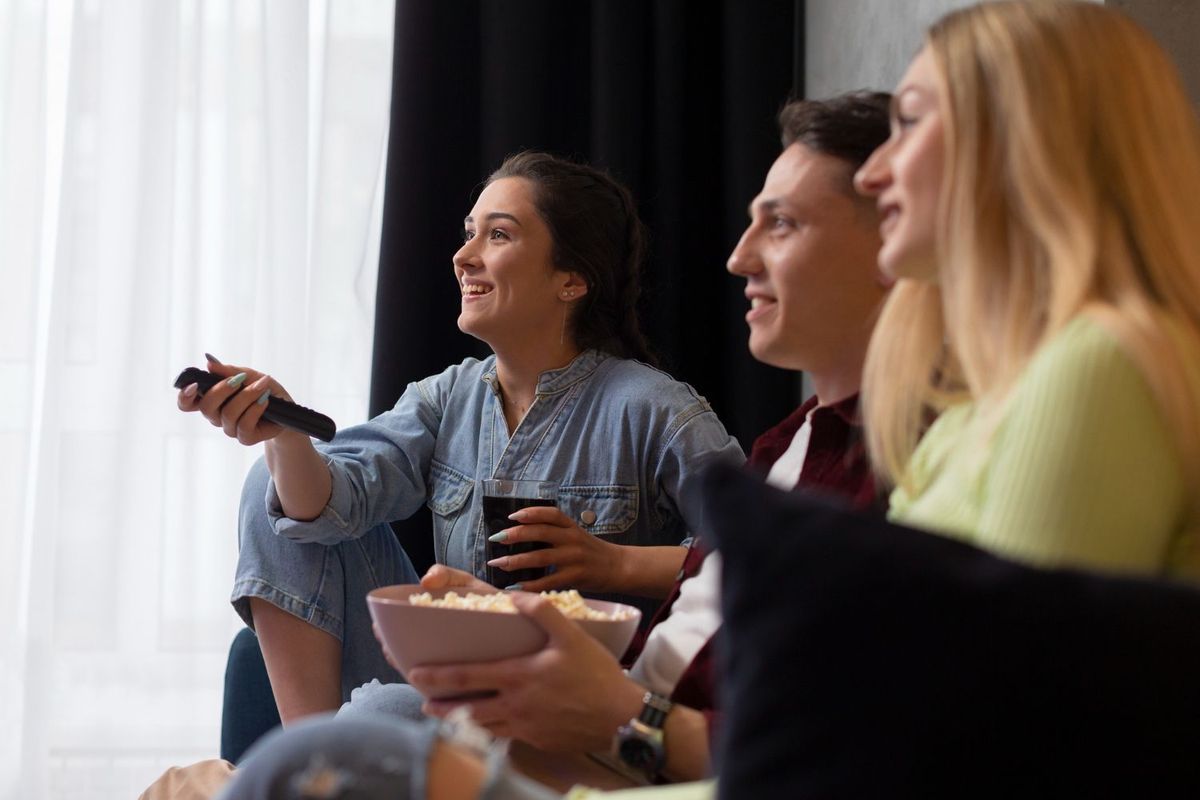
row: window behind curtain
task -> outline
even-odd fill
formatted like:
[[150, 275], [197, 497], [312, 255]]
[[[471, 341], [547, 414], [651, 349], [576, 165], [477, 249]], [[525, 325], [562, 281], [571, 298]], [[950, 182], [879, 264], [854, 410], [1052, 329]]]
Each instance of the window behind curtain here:
[[178, 413], [170, 381], [183, 366], [203, 364], [202, 352], [271, 372], [302, 402], [351, 425], [366, 416], [391, 68], [393, 4], [390, 0], [13, 0], [0, 6], [0, 609], [0, 797], [132, 798], [167, 766], [216, 756], [225, 653], [239, 623], [227, 602], [237, 548], [236, 515], [242, 475], [261, 448], [244, 449], [197, 416]]

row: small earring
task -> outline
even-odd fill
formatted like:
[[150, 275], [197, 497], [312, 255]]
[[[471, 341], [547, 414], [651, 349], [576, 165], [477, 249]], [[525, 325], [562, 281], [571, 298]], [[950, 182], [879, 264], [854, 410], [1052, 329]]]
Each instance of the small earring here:
[[575, 290], [567, 290], [562, 293], [563, 299], [570, 299], [574, 298], [575, 294]]

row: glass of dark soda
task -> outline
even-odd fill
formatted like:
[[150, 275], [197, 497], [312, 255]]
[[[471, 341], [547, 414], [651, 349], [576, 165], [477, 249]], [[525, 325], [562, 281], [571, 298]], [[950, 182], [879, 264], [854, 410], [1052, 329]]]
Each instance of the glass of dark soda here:
[[[558, 483], [545, 481], [492, 479], [483, 481], [482, 511], [488, 536], [518, 525], [509, 516], [518, 510], [533, 506], [557, 506]], [[546, 575], [546, 568], [520, 569], [510, 572], [491, 566], [487, 566], [487, 581], [500, 589], [518, 583], [524, 584]], [[550, 544], [543, 542], [519, 542], [512, 544], [486, 541], [486, 560], [547, 548]]]

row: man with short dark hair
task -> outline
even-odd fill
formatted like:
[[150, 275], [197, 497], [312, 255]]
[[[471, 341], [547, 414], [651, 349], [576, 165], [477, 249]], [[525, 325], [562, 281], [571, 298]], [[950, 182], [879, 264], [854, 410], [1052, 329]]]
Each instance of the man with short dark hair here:
[[728, 259], [727, 269], [747, 279], [749, 346], [753, 356], [766, 364], [806, 372], [815, 393], [797, 411], [755, 441], [749, 463], [768, 471], [770, 482], [785, 488], [798, 485], [829, 488], [867, 506], [875, 499], [875, 489], [858, 432], [857, 399], [866, 351], [876, 317], [891, 283], [878, 271], [879, 221], [874, 202], [855, 193], [852, 175], [888, 135], [888, 94], [859, 92], [817, 102], [801, 101], [788, 104], [780, 115], [784, 149], [768, 173], [762, 190], [750, 207], [751, 223]]

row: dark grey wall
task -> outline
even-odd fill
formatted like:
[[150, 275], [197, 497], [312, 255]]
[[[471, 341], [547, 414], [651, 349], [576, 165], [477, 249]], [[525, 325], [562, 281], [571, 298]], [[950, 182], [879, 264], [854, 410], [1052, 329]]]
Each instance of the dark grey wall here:
[[[974, 0], [807, 0], [805, 23], [806, 94], [810, 97], [821, 97], [858, 88], [893, 89], [920, 45], [925, 28], [941, 15], [951, 10], [973, 4]], [[1168, 51], [1180, 69], [1194, 103], [1200, 106], [1200, 0], [1107, 0], [1107, 4], [1122, 9], [1150, 31]]]
[[941, 15], [953, 9], [973, 4], [973, 0], [807, 0], [805, 23], [805, 85], [807, 97], [818, 98], [860, 88], [893, 90], [909, 62], [921, 45], [924, 30]]

